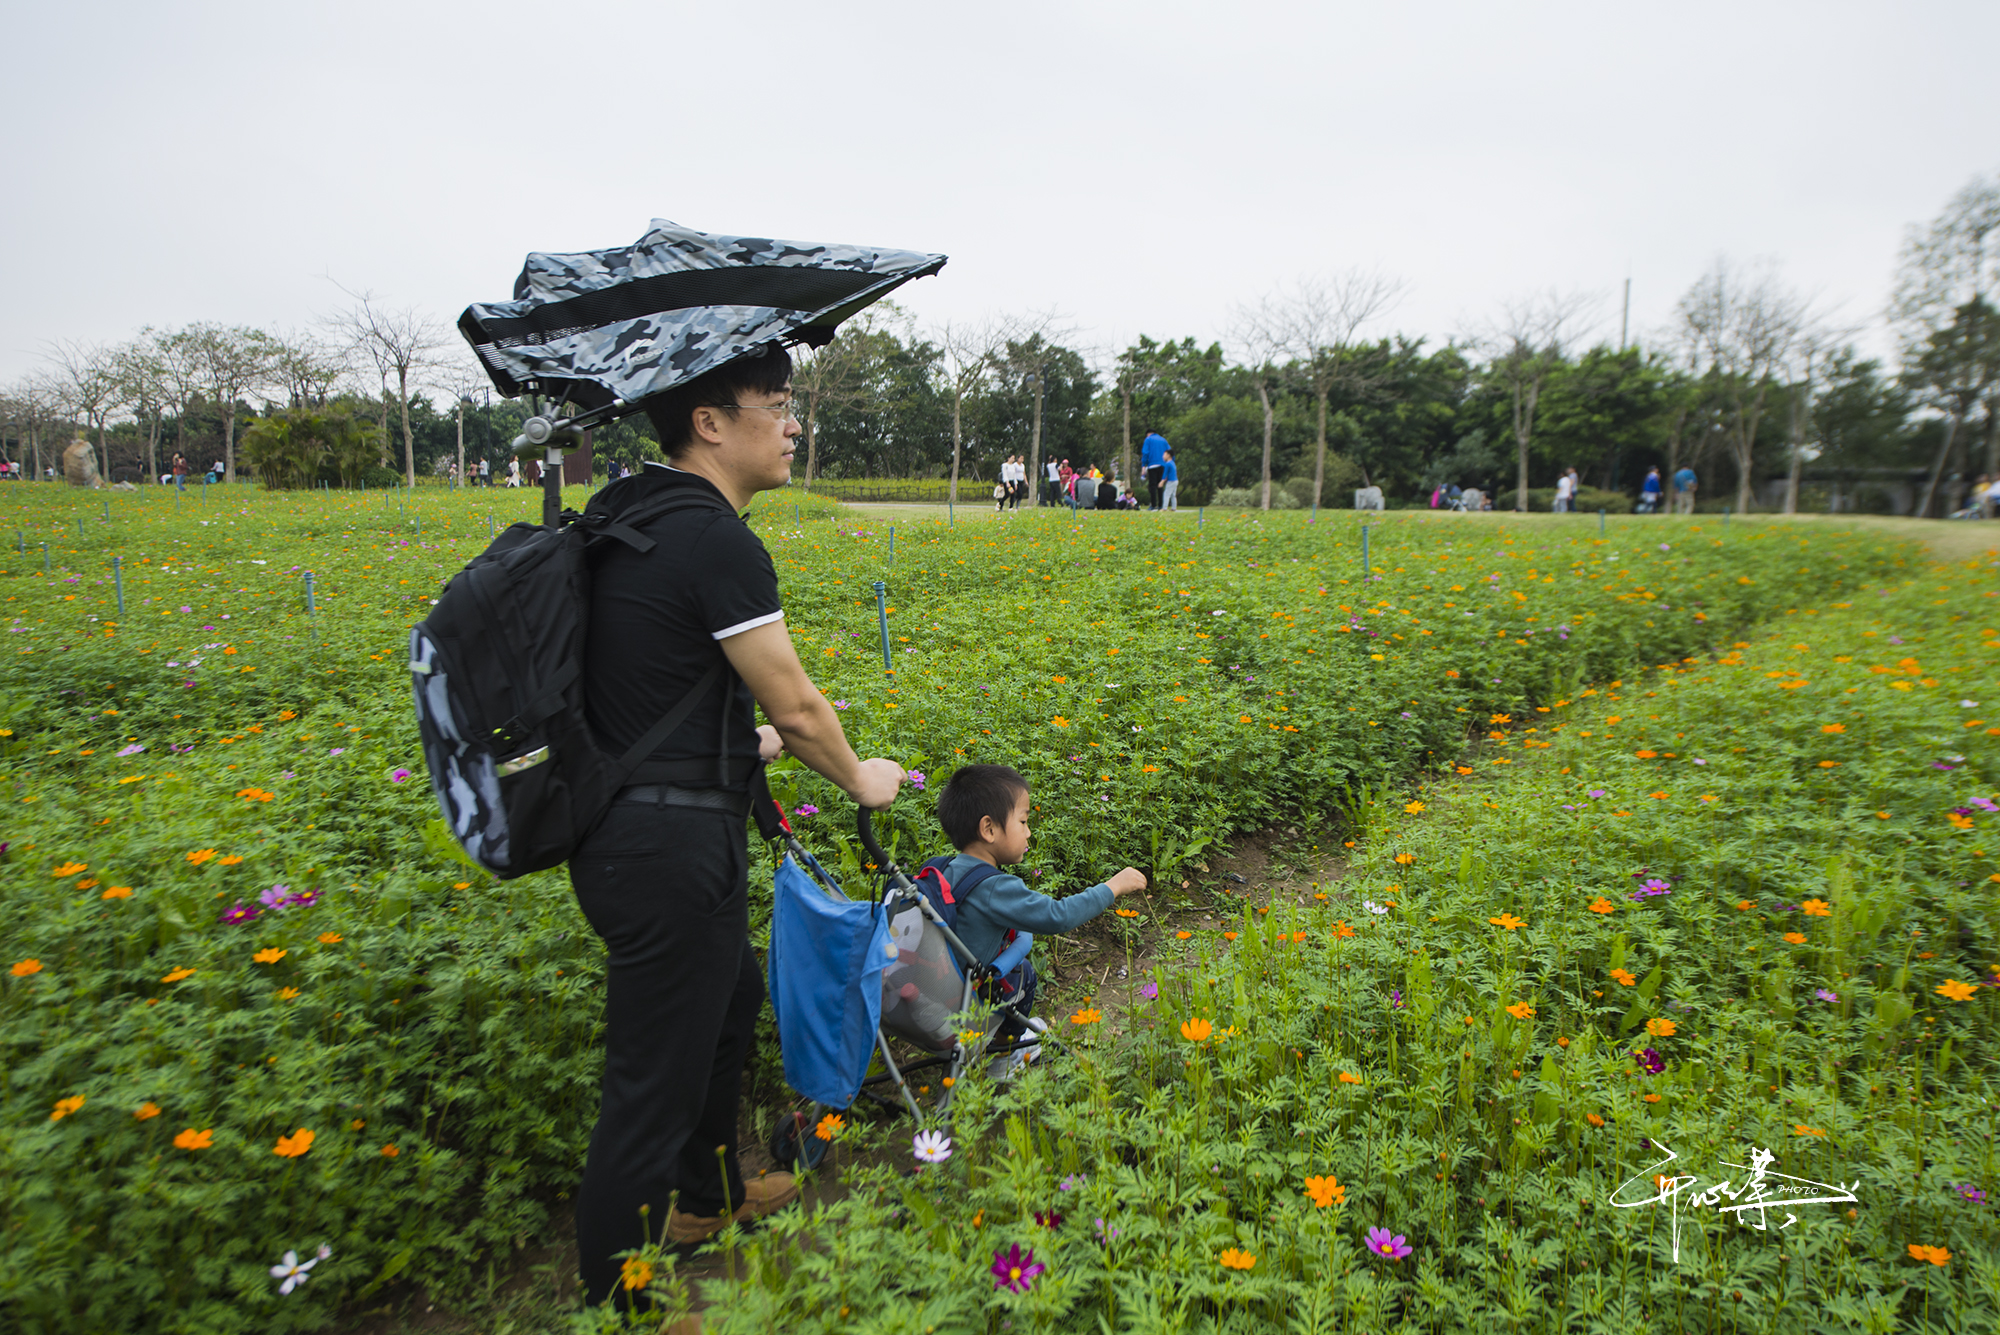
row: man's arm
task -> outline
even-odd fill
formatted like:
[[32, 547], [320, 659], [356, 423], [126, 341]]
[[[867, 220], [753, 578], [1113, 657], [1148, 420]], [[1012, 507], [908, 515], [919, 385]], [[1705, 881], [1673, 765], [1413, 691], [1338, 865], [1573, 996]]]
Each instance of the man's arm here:
[[902, 766], [888, 759], [859, 760], [846, 738], [835, 713], [803, 671], [784, 623], [778, 620], [729, 637], [719, 642], [734, 669], [743, 679], [781, 737], [784, 746], [816, 772], [835, 783], [864, 808], [886, 808], [894, 800], [903, 778]]

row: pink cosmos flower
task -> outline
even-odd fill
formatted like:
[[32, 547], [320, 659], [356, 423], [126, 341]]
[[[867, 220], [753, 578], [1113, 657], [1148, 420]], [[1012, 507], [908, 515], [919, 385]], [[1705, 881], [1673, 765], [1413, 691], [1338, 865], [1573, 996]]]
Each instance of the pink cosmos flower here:
[[1413, 1249], [1408, 1246], [1404, 1235], [1392, 1235], [1387, 1228], [1376, 1227], [1369, 1230], [1366, 1236], [1366, 1242], [1370, 1251], [1394, 1261], [1411, 1255]]
[[398, 768], [393, 771], [391, 776], [392, 782], [400, 784], [406, 781], [411, 777], [412, 773], [408, 768]]
[[995, 1278], [995, 1289], [1006, 1289], [1017, 1292], [1029, 1292], [1035, 1278], [1046, 1270], [1046, 1265], [1035, 1262], [1032, 1248], [1024, 1252], [1018, 1244], [1013, 1244], [1006, 1252], [995, 1250], [991, 1272]]

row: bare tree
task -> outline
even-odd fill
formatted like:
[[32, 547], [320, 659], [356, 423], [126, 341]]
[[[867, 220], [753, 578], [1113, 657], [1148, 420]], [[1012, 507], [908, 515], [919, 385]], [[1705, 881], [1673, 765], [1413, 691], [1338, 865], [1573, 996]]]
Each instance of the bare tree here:
[[809, 492], [817, 475], [818, 415], [823, 408], [865, 405], [872, 397], [870, 374], [874, 339], [886, 322], [907, 323], [907, 315], [894, 303], [885, 301], [848, 321], [845, 330], [820, 347], [794, 354], [793, 392], [805, 401], [806, 468], [802, 487]]
[[215, 402], [222, 415], [225, 482], [234, 482], [237, 405], [240, 399], [270, 383], [275, 352], [274, 341], [262, 331], [245, 327], [198, 323], [188, 326], [172, 336], [194, 384]]
[[[1907, 234], [1889, 315], [1898, 332], [1908, 375], [1928, 388], [1935, 400], [1940, 349], [1932, 344], [1938, 335], [1964, 344], [1964, 331], [1950, 335], [1951, 327], [1965, 325], [1965, 310], [1972, 302], [1990, 310], [2000, 284], [2000, 174], [1974, 177], [1948, 204], [1943, 213], [1924, 228], [1912, 227]], [[1991, 377], [1985, 405], [1986, 473], [2000, 475], [2000, 377]], [[1948, 421], [1946, 451], [1966, 420], [1963, 414]]]
[[273, 337], [272, 383], [285, 394], [290, 406], [297, 408], [323, 407], [340, 381], [352, 370], [351, 350], [307, 330], [284, 333]]
[[988, 327], [990, 356], [1012, 374], [1022, 377], [1033, 392], [1028, 473], [1035, 482], [1036, 505], [1040, 503], [1041, 450], [1043, 414], [1049, 370], [1064, 349], [1061, 341], [1073, 335], [1074, 328], [1062, 322], [1056, 310], [1033, 312], [998, 322]]
[[[952, 456], [949, 497], [952, 504], [957, 503], [963, 444], [963, 409], [966, 398], [974, 392], [995, 367], [1003, 341], [990, 319], [973, 323], [947, 321], [938, 331], [938, 345], [942, 356], [945, 387], [952, 396]], [[1039, 403], [1038, 399], [1035, 431], [1037, 442], [1039, 438]]]
[[347, 343], [367, 358], [379, 372], [385, 387], [392, 376], [396, 382], [404, 447], [404, 470], [407, 485], [414, 486], [414, 448], [409, 406], [413, 383], [420, 384], [437, 363], [437, 354], [451, 342], [451, 334], [442, 324], [412, 308], [392, 309], [377, 303], [370, 292], [355, 293], [343, 288], [356, 303], [328, 323], [346, 336]]
[[64, 339], [51, 342], [43, 355], [51, 365], [53, 384], [65, 408], [86, 428], [97, 432], [100, 475], [108, 484], [111, 474], [106, 433], [108, 421], [125, 408], [124, 385], [118, 371], [115, 351], [105, 346]]
[[1358, 397], [1369, 393], [1381, 368], [1355, 343], [1359, 329], [1390, 310], [1408, 287], [1406, 283], [1375, 270], [1355, 267], [1334, 275], [1301, 280], [1292, 293], [1275, 295], [1265, 306], [1277, 342], [1314, 393], [1317, 413], [1314, 506], [1321, 504], [1325, 469], [1329, 399], [1335, 388]]
[[1500, 319], [1473, 334], [1474, 341], [1489, 355], [1488, 376], [1508, 394], [1517, 460], [1517, 511], [1528, 510], [1530, 454], [1540, 396], [1551, 374], [1566, 361], [1572, 346], [1586, 336], [1597, 297], [1587, 292], [1561, 292], [1552, 288], [1545, 292], [1504, 302]]
[[146, 477], [149, 482], [156, 481], [160, 473], [157, 454], [164, 413], [172, 396], [164, 357], [156, 341], [143, 335], [114, 349], [115, 372], [120, 379], [122, 397], [145, 431]]
[[1230, 339], [1244, 349], [1243, 366], [1250, 374], [1262, 408], [1263, 422], [1260, 509], [1269, 510], [1272, 484], [1271, 465], [1274, 439], [1275, 411], [1273, 396], [1280, 375], [1279, 358], [1285, 355], [1287, 344], [1287, 325], [1283, 306], [1276, 296], [1265, 296], [1255, 307], [1239, 307], [1233, 318]]
[[1748, 511], [1754, 494], [1754, 452], [1757, 430], [1778, 373], [1793, 354], [1809, 324], [1808, 301], [1784, 285], [1767, 269], [1748, 277], [1733, 271], [1726, 260], [1718, 257], [1712, 269], [1692, 286], [1676, 308], [1678, 337], [1725, 404], [1725, 439], [1738, 473], [1738, 510]]

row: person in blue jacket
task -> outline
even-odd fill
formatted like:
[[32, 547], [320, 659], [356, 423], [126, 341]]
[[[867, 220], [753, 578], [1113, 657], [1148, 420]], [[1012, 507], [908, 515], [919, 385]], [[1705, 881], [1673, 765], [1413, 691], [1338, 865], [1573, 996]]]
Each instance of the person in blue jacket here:
[[1163, 496], [1162, 509], [1167, 510], [1177, 510], [1176, 496], [1178, 485], [1178, 473], [1171, 449], [1165, 452], [1163, 463]]
[[1157, 431], [1151, 431], [1144, 439], [1142, 446], [1142, 469], [1148, 488], [1148, 509], [1161, 510], [1164, 501], [1163, 488], [1165, 457], [1170, 447], [1166, 438]]
[[[1031, 794], [1026, 779], [1009, 766], [974, 763], [957, 769], [938, 796], [938, 820], [958, 852], [945, 869], [945, 879], [955, 884], [980, 863], [1000, 869], [1024, 860], [1030, 839]], [[1072, 931], [1108, 909], [1117, 898], [1146, 889], [1145, 875], [1128, 866], [1098, 885], [1057, 901], [1030, 889], [1019, 876], [1005, 872], [986, 876], [958, 905], [954, 931], [976, 959], [989, 962], [1005, 951], [1011, 932], [1056, 933]], [[1023, 968], [1024, 1015], [1033, 1003], [1036, 977], [1030, 960]], [[998, 1037], [1013, 1038], [1020, 1031], [1010, 1034], [1003, 1027]]]

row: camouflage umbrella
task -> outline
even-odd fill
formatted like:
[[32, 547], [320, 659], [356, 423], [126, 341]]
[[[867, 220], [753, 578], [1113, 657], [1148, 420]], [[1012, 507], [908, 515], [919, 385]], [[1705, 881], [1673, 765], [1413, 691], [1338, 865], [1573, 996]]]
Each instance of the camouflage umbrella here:
[[530, 253], [515, 286], [514, 301], [467, 307], [458, 325], [503, 396], [535, 393], [575, 404], [598, 422], [636, 411], [640, 402], [766, 343], [824, 345], [839, 323], [910, 279], [934, 273], [947, 261], [943, 255], [845, 245], [801, 243], [705, 234], [660, 219], [632, 246], [574, 254]]

